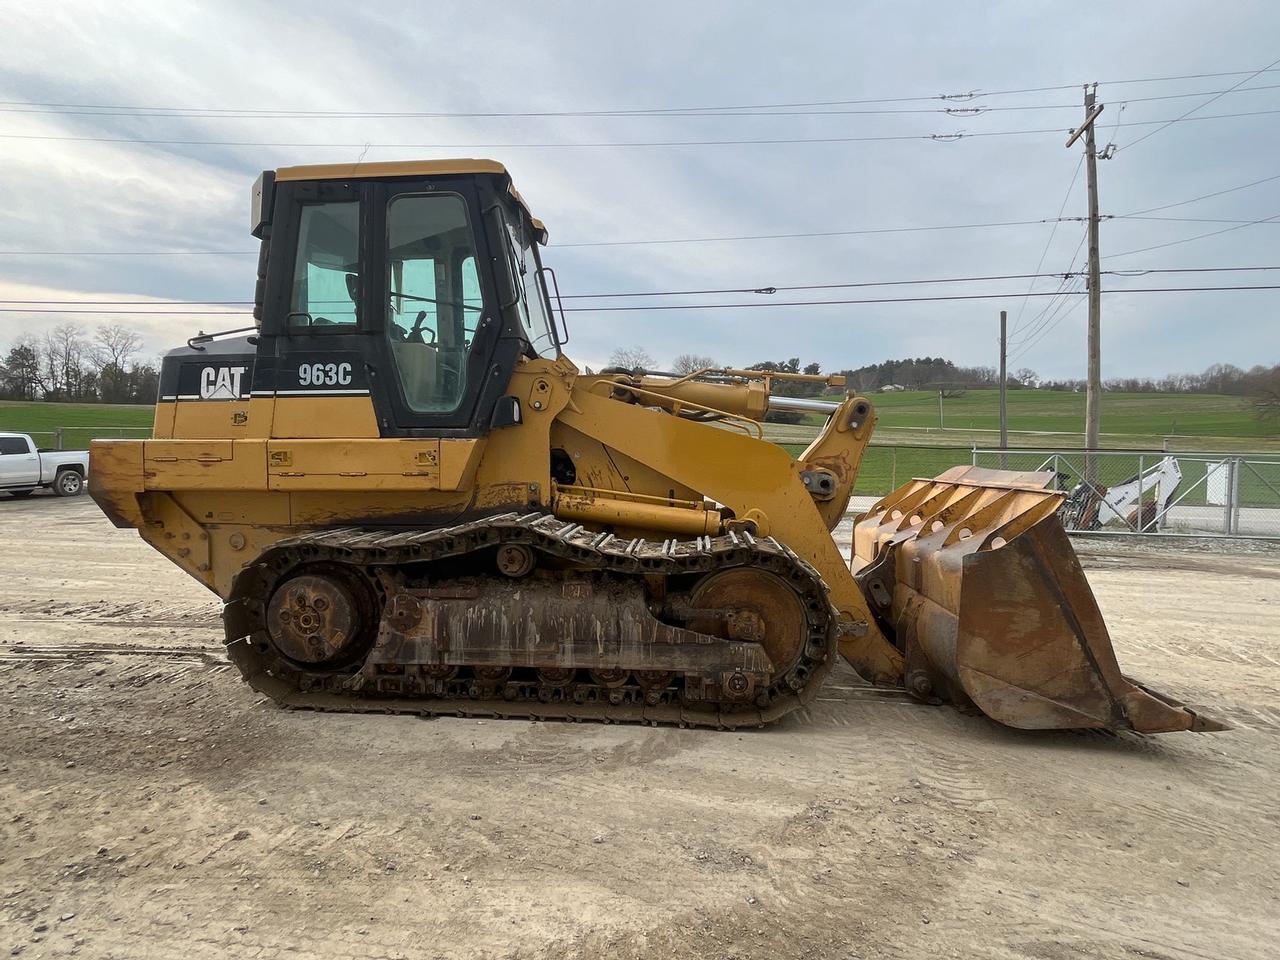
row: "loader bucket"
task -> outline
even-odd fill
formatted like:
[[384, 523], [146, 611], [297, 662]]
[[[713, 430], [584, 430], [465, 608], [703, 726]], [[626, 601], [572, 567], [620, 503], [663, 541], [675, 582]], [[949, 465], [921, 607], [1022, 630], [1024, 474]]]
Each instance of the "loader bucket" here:
[[855, 522], [852, 569], [872, 609], [905, 656], [905, 686], [918, 698], [976, 707], [993, 719], [1018, 729], [1099, 728], [1152, 732], [1221, 730], [1227, 728], [1123, 675], [1097, 604], [1057, 513], [1064, 494], [1047, 488], [1054, 475], [956, 467], [931, 480], [913, 480], [882, 499]]

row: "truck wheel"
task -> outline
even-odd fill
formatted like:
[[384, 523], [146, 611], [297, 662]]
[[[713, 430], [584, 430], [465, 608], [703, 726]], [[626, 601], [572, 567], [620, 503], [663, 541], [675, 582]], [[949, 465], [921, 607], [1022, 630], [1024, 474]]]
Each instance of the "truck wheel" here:
[[83, 490], [84, 482], [82, 476], [74, 470], [65, 470], [57, 473], [53, 487], [56, 494], [61, 497], [69, 497], [79, 495]]

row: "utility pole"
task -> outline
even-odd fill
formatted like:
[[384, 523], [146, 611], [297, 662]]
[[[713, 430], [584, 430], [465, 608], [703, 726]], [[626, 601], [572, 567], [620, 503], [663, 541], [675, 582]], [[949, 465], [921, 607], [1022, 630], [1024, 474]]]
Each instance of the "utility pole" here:
[[1003, 310], [1000, 313], [999, 362], [999, 413], [1000, 431], [1001, 469], [1007, 469], [1008, 456], [1004, 452], [1008, 447], [1007, 424], [1007, 312]]
[[1096, 462], [1093, 453], [1099, 446], [1101, 394], [1100, 359], [1100, 318], [1101, 308], [1098, 199], [1096, 165], [1095, 122], [1103, 109], [1103, 105], [1095, 104], [1096, 84], [1084, 88], [1084, 122], [1069, 137], [1066, 146], [1070, 147], [1083, 133], [1085, 137], [1085, 161], [1088, 193], [1088, 317], [1085, 428], [1085, 482], [1091, 485], [1096, 484]]
[[939, 386], [938, 393], [939, 421], [939, 430], [944, 429], [943, 406], [943, 388]]

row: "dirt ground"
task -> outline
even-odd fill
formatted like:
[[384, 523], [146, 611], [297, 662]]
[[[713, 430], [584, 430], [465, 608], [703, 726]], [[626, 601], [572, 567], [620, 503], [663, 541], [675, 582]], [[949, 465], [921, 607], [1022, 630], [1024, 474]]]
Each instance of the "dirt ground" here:
[[842, 667], [813, 708], [762, 731], [735, 733], [620, 726], [290, 713], [264, 704], [222, 660], [217, 601], [126, 531], [111, 529], [90, 500], [0, 499], [0, 949], [25, 957], [675, 958], [989, 957], [994, 958], [1274, 958], [1280, 925], [1280, 550], [1256, 547], [1237, 557], [1209, 546], [1082, 544], [1083, 557], [1127, 671], [1236, 725], [1229, 733], [1156, 737], [1019, 733], [984, 720], [867, 691]]

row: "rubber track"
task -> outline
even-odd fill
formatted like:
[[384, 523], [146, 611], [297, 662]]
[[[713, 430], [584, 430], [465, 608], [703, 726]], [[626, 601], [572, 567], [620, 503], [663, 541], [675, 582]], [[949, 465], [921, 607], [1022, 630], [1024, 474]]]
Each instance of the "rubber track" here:
[[[511, 513], [429, 531], [398, 532], [365, 528], [339, 528], [306, 534], [276, 544], [237, 576], [223, 614], [228, 654], [250, 686], [286, 707], [330, 711], [669, 724], [732, 728], [763, 725], [812, 701], [834, 659], [835, 614], [822, 579], [814, 568], [777, 540], [738, 533], [692, 540], [652, 541], [614, 537], [541, 512], [522, 515]], [[731, 567], [756, 566], [780, 576], [799, 593], [806, 611], [809, 632], [799, 663], [769, 687], [765, 706], [679, 701], [675, 690], [653, 706], [634, 696], [622, 704], [609, 703], [606, 689], [575, 683], [577, 693], [592, 692], [593, 699], [576, 703], [565, 690], [529, 682], [513, 701], [498, 694], [475, 696], [387, 696], [343, 689], [351, 674], [308, 675], [277, 654], [267, 640], [264, 617], [266, 606], [277, 584], [299, 565], [321, 562], [351, 564], [370, 572], [373, 568], [446, 559], [508, 543], [524, 543], [538, 551], [590, 570], [630, 576], [704, 574]]]

